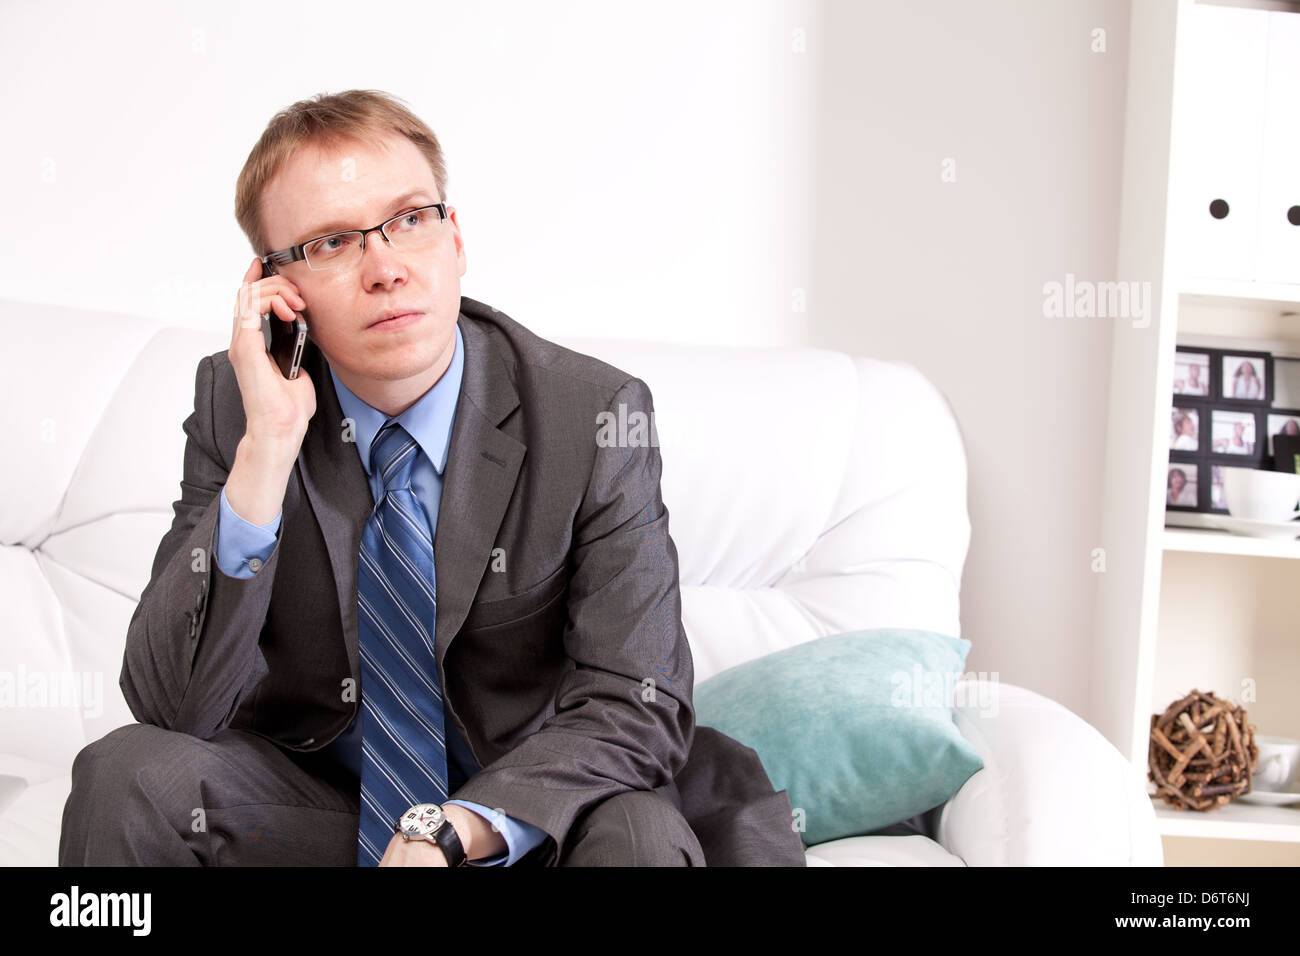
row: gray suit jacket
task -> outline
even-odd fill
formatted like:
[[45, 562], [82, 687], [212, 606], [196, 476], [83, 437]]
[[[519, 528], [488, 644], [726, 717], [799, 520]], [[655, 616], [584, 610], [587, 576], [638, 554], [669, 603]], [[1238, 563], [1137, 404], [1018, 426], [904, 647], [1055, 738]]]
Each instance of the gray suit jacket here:
[[[543, 339], [497, 310], [463, 296], [459, 319], [466, 356], [434, 540], [438, 603], [434, 643], [446, 711], [482, 769], [450, 796], [490, 806], [546, 830], [545, 859], [552, 863], [576, 818], [596, 803], [627, 790], [674, 790], [710, 865], [805, 865], [786, 790], [775, 792], [755, 752], [714, 729], [694, 725], [692, 656], [681, 620], [677, 557], [660, 492], [661, 454], [653, 444], [602, 447], [595, 439], [599, 412], [653, 412], [647, 384], [608, 364]], [[129, 628], [120, 685], [135, 719], [206, 739], [228, 727], [255, 733], [293, 751], [319, 751], [347, 728], [357, 712], [360, 681], [357, 612], [357, 565], [361, 534], [374, 502], [354, 444], [349, 443], [325, 356], [309, 341], [303, 363], [316, 389], [317, 403], [286, 491], [275, 550], [251, 579], [227, 577], [210, 554], [220, 496], [246, 423], [240, 394], [226, 351], [204, 357], [197, 368], [194, 409], [182, 426], [187, 437], [181, 495]]]

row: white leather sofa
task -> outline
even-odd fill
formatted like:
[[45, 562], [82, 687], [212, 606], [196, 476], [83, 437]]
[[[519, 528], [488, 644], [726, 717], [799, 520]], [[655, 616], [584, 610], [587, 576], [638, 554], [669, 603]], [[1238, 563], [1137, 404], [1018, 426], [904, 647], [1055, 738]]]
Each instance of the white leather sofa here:
[[[646, 380], [653, 393], [663, 464], [662, 490], [681, 563], [684, 624], [692, 646], [697, 682], [742, 661], [826, 635], [876, 626], [925, 628], [964, 637], [959, 628], [959, 585], [969, 542], [964, 449], [954, 418], [943, 396], [913, 366], [812, 349], [768, 350], [558, 338], [559, 343], [605, 359]], [[0, 864], [54, 865], [73, 758], [84, 745], [133, 720], [118, 687], [126, 629], [179, 494], [184, 436], [180, 425], [192, 407], [196, 362], [229, 344], [228, 322], [216, 321], [212, 332], [170, 327], [134, 316], [1, 301], [4, 464], [0, 516]], [[1143, 777], [1097, 731], [1063, 707], [1028, 690], [990, 681], [956, 710], [955, 720], [986, 763], [941, 810], [929, 815], [933, 834], [855, 836], [808, 848], [809, 865], [1162, 864], [1161, 847]]]

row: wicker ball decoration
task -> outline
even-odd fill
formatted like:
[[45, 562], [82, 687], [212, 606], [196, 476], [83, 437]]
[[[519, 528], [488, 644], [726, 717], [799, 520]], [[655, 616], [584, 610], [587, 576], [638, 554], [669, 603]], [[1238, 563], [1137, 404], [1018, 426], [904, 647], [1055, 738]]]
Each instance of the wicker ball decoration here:
[[1149, 754], [1149, 777], [1157, 786], [1157, 794], [1177, 809], [1212, 810], [1227, 803], [1235, 796], [1252, 791], [1251, 779], [1259, 761], [1254, 726], [1247, 722], [1247, 712], [1240, 706], [1194, 689], [1189, 695], [1171, 704], [1164, 713], [1152, 715]]

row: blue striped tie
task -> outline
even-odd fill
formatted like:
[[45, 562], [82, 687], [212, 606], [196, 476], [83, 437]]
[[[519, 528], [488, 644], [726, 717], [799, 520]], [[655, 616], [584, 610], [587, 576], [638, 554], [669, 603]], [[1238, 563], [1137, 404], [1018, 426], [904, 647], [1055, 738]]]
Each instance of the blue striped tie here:
[[361, 666], [362, 738], [361, 800], [357, 855], [358, 866], [377, 865], [394, 834], [394, 821], [412, 805], [424, 802], [443, 803], [447, 798], [447, 769], [442, 702], [434, 646], [436, 594], [432, 540], [427, 513], [410, 486], [413, 466], [421, 450], [402, 425], [390, 418], [381, 428], [371, 448], [372, 473], [379, 466], [384, 489], [363, 530], [358, 570], [358, 622]]

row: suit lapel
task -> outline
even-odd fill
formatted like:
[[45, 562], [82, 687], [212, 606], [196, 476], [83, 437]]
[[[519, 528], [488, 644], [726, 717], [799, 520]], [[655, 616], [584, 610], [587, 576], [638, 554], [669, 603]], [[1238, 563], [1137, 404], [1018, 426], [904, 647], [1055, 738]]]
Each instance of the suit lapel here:
[[490, 558], [496, 537], [515, 486], [527, 446], [496, 427], [519, 405], [518, 394], [506, 363], [483, 326], [462, 314], [459, 320], [466, 354], [462, 382], [443, 481], [434, 543], [437, 601], [435, 649], [440, 666], [449, 645], [466, 617]]
[[[495, 539], [514, 488], [527, 446], [496, 427], [520, 402], [507, 365], [485, 330], [462, 311], [458, 319], [465, 350], [463, 375], [443, 481], [434, 544], [437, 603], [435, 649], [440, 669], [450, 642], [464, 621], [490, 558]], [[374, 502], [355, 444], [343, 439], [342, 412], [326, 360], [310, 339], [303, 360], [317, 392], [317, 411], [309, 423], [298, 462], [303, 484], [326, 543], [353, 678], [360, 679], [357, 609], [357, 566], [362, 532]]]
[[355, 442], [344, 439], [343, 416], [326, 359], [309, 337], [303, 358], [303, 366], [310, 376], [316, 391], [317, 409], [308, 426], [297, 462], [303, 485], [326, 544], [336, 596], [338, 601], [351, 674], [359, 686], [360, 676], [357, 611], [357, 568], [362, 530], [374, 502]]

